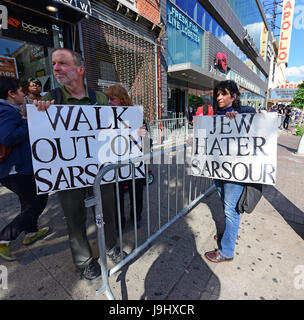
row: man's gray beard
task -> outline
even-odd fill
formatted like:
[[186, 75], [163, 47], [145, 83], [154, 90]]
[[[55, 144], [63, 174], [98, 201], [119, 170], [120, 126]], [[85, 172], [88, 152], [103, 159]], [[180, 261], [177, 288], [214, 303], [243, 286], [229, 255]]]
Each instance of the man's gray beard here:
[[62, 85], [64, 85], [64, 81], [62, 81], [57, 78], [56, 77], [57, 82]]

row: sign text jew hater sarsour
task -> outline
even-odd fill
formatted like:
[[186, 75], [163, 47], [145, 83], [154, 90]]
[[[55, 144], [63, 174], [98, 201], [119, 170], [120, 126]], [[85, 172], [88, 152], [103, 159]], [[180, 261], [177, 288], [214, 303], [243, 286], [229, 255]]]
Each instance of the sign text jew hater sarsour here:
[[203, 176], [211, 178], [228, 180], [241, 182], [267, 184], [274, 185], [276, 181], [277, 151], [277, 113], [262, 113], [260, 114], [238, 114], [235, 119], [230, 119], [225, 116], [202, 116], [194, 118], [194, 134], [192, 160], [191, 161], [192, 174], [196, 176]]
[[[100, 168], [108, 164], [128, 160], [142, 155], [142, 148], [141, 139], [138, 135], [138, 129], [142, 126], [143, 120], [142, 107], [135, 106], [127, 107], [64, 105], [52, 105], [44, 112], [38, 112], [35, 106], [27, 105], [28, 122], [34, 172], [38, 194], [83, 187], [91, 186]], [[118, 170], [119, 180], [132, 179], [132, 169], [128, 166]], [[116, 181], [114, 170], [110, 170], [102, 179], [102, 183], [110, 183]], [[135, 177], [144, 177], [144, 163], [135, 163]]]

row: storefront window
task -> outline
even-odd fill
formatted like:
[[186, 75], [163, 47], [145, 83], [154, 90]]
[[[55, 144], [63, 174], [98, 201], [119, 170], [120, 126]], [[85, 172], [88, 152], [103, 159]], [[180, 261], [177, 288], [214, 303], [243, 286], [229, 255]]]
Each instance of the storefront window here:
[[[15, 74], [12, 73], [8, 74], [7, 68], [2, 63], [0, 67], [0, 76], [11, 76], [19, 79], [22, 86], [30, 78], [36, 78], [40, 80], [42, 84], [42, 91], [45, 92], [59, 85], [56, 81], [52, 73], [51, 52], [53, 48], [35, 43], [17, 40], [9, 37], [3, 37], [3, 32], [0, 36], [0, 59], [7, 64], [15, 65], [16, 69]], [[51, 25], [53, 41], [55, 47], [63, 47], [63, 36], [61, 27], [55, 25]]]
[[262, 17], [257, 4], [256, 0], [226, 0], [231, 8], [240, 21], [243, 27], [247, 30], [249, 34], [253, 39], [255, 43], [259, 50], [261, 49], [261, 41], [263, 30], [264, 25]]
[[181, 63], [190, 62], [199, 66], [201, 66], [201, 60], [202, 50], [203, 40], [202, 42], [203, 31], [194, 21], [184, 14], [175, 6], [168, 1], [167, 4], [167, 28], [168, 42], [167, 53], [168, 65], [180, 64]]
[[[173, 4], [174, 3], [198, 24], [204, 30], [210, 32], [217, 38], [255, 73], [259, 76], [262, 81], [266, 81], [266, 77], [247, 56], [235, 43], [232, 39], [210, 15], [200, 3], [196, 0], [187, 1], [183, 0], [175, 0], [167, 1], [167, 16], [168, 14], [168, 8], [172, 8], [174, 6], [181, 14], [186, 17], [181, 11], [176, 8]], [[247, 28], [249, 33], [258, 44], [261, 55], [265, 57], [264, 53], [266, 41], [262, 34], [264, 24], [261, 15], [258, 10], [257, 5], [255, 0], [249, 0], [249, 7], [246, 6], [247, 0], [228, 0], [228, 2], [237, 16], [242, 13], [244, 14], [241, 22], [245, 28]], [[197, 59], [195, 62], [189, 60], [189, 53], [186, 52], [192, 50], [197, 54], [198, 52], [193, 46], [179, 37], [171, 26], [169, 20], [168, 29], [168, 57], [168, 63], [169, 65], [178, 63], [189, 62], [200, 65]], [[186, 50], [186, 46], [189, 46], [189, 50]]]

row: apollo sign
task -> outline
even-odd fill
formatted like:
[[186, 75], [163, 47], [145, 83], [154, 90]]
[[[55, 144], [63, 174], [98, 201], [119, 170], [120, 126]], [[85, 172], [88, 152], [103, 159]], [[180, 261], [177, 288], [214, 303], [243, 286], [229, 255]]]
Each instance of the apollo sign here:
[[285, 89], [289, 88], [287, 89], [297, 89], [299, 84], [301, 83], [284, 83], [286, 84], [282, 84], [280, 87], [281, 89], [285, 88]]
[[0, 22], [1, 20], [0, 26], [0, 30], [3, 29], [8, 29], [8, 12], [7, 8], [3, 5], [0, 5]]
[[282, 18], [281, 29], [279, 47], [278, 59], [278, 63], [287, 63], [288, 59], [290, 43], [292, 28], [293, 16], [294, 10], [295, 0], [284, 0], [283, 7]]

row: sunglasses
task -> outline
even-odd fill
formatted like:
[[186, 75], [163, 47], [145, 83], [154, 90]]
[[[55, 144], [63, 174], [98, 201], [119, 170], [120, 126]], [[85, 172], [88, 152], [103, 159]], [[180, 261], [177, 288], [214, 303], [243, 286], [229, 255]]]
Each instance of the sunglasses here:
[[108, 100], [113, 101], [118, 98], [112, 97], [108, 97]]

